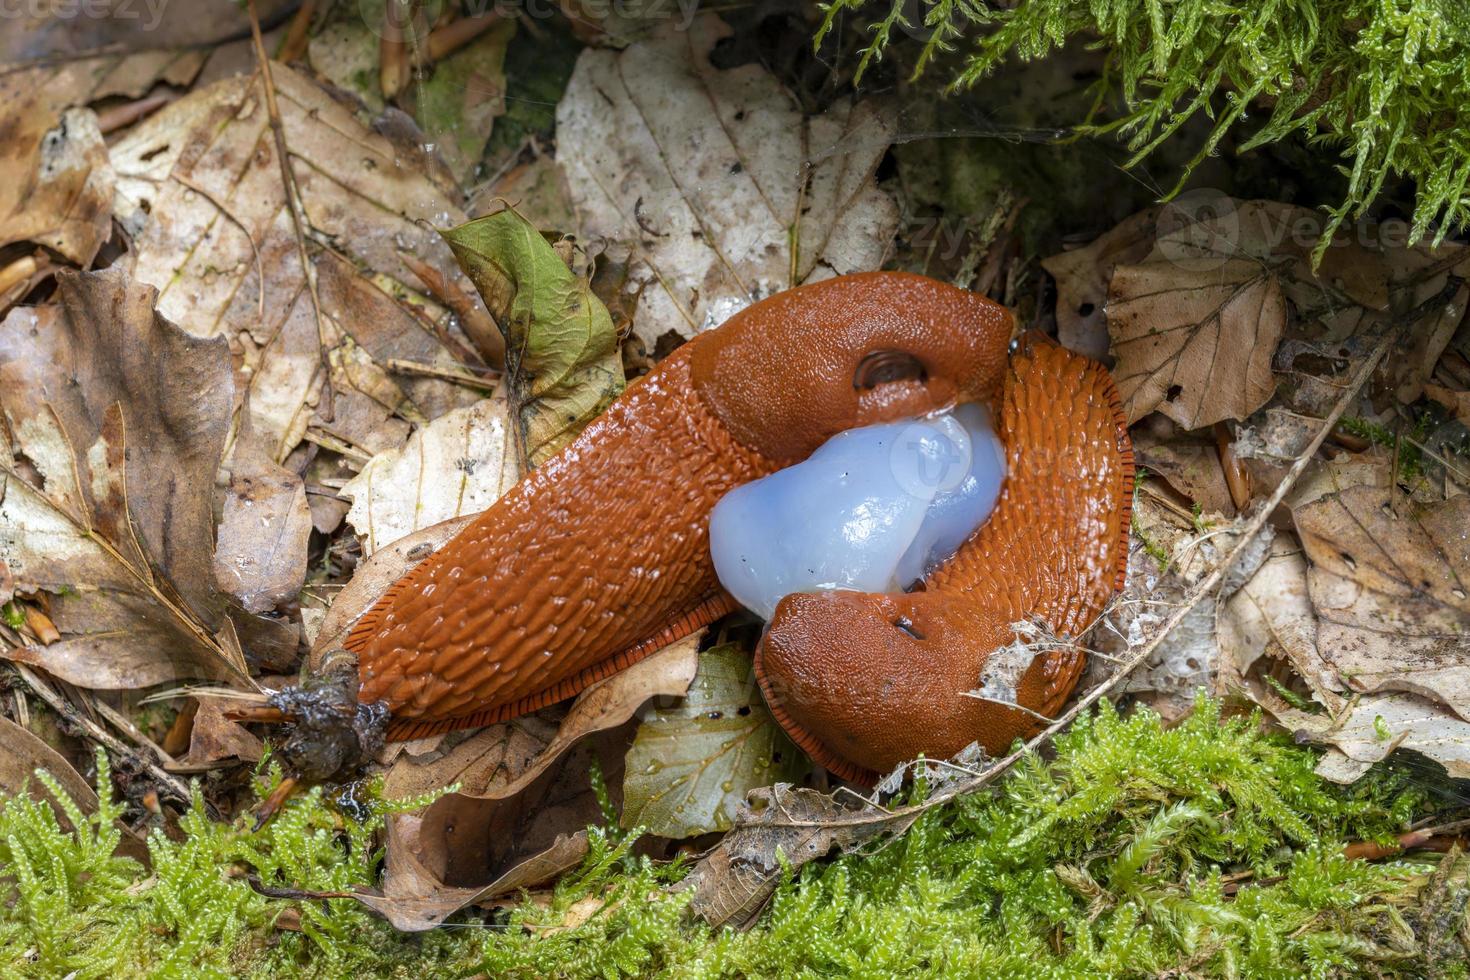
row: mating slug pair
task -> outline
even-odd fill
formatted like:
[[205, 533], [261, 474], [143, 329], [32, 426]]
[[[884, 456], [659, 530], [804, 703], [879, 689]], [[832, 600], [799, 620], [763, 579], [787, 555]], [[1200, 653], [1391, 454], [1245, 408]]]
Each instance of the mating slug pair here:
[[[710, 513], [731, 490], [805, 460], [836, 435], [858, 427], [912, 419], [972, 402], [989, 410], [1004, 451], [1004, 480], [990, 518], [910, 592], [801, 591], [779, 600], [755, 656], [755, 671], [772, 713], [805, 751], [843, 777], [864, 781], [917, 754], [946, 758], [975, 740], [997, 753], [1059, 707], [1077, 681], [1085, 656], [1075, 648], [1017, 655], [1011, 624], [1038, 619], [1061, 637], [1080, 634], [1120, 583], [1126, 559], [1133, 474], [1131, 449], [1117, 393], [1102, 366], [1041, 340], [1009, 352], [1014, 316], [981, 296], [912, 274], [872, 273], [832, 279], [774, 295], [679, 348], [628, 390], [575, 440], [394, 585], [355, 625], [344, 645], [357, 657], [359, 703], [384, 702], [392, 740], [510, 719], [556, 702], [739, 607], [717, 578], [710, 547]], [[978, 688], [1003, 694], [995, 700], [966, 696]]]

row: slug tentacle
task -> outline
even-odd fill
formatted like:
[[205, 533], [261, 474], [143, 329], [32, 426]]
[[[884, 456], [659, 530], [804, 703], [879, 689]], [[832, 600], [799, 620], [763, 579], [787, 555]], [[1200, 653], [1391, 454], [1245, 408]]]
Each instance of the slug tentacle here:
[[1045, 342], [1035, 342], [1011, 358], [1001, 399], [1000, 434], [1006, 449], [1006, 481], [992, 517], [950, 559], [927, 578], [923, 592], [897, 596], [836, 592], [790, 595], [779, 604], [757, 654], [756, 673], [773, 713], [798, 743], [824, 765], [848, 779], [867, 782], [920, 753], [944, 759], [975, 740], [997, 755], [1061, 707], [1081, 672], [1086, 657], [1072, 645], [1035, 654], [1014, 636], [1012, 623], [1039, 620], [1058, 636], [1075, 637], [1089, 626], [1121, 583], [1126, 567], [1134, 466], [1124, 413], [1112, 382], [1100, 365]]

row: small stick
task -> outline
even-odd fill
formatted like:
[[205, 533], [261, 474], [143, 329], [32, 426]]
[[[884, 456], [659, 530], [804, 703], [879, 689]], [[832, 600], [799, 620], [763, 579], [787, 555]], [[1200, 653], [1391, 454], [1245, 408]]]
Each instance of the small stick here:
[[380, 38], [380, 90], [385, 100], [392, 101], [405, 87], [408, 76], [409, 57], [405, 37], [404, 26], [411, 17], [411, 0], [389, 0], [385, 5]]
[[175, 100], [178, 96], [171, 92], [162, 92], [111, 107], [99, 113], [97, 118], [100, 131], [104, 135], [108, 135], [133, 124]]
[[505, 342], [503, 334], [493, 318], [466, 292], [437, 269], [410, 252], [400, 251], [399, 256], [404, 263], [434, 296], [454, 313], [465, 333], [488, 366], [502, 370], [505, 363]]
[[502, 19], [494, 10], [475, 15], [461, 18], [445, 26], [433, 30], [428, 36], [424, 53], [424, 64], [433, 64], [477, 38]]
[[1250, 498], [1250, 480], [1248, 472], [1233, 450], [1233, 436], [1227, 424], [1219, 421], [1214, 427], [1218, 457], [1232, 501], [1237, 511], [1243, 511], [1247, 508]]
[[[11, 664], [31, 689], [57, 713], [87, 732], [89, 736], [117, 755], [129, 759], [148, 772], [153, 779], [166, 789], [173, 798], [187, 806], [192, 801], [188, 786], [142, 753], [113, 735], [93, 720], [83, 715], [71, 704], [32, 670], [21, 664]], [[223, 820], [222, 816], [214, 805], [206, 799], [205, 806], [212, 819]]]
[[497, 386], [497, 379], [479, 377], [467, 371], [397, 358], [389, 358], [384, 365], [390, 372], [436, 378], [492, 392]]
[[50, 264], [46, 256], [25, 255], [5, 266], [0, 268], [0, 298], [16, 287], [31, 280], [39, 271]]
[[287, 63], [299, 60], [306, 52], [309, 36], [309, 29], [317, 8], [317, 0], [303, 0], [292, 20], [285, 36], [277, 50], [276, 60]]
[[265, 51], [255, 0], [247, 0], [254, 49], [261, 75], [270, 126], [281, 172], [287, 207], [291, 216], [300, 262], [314, 310], [319, 342], [319, 368], [323, 373], [322, 395], [318, 413], [326, 422], [334, 418], [331, 375], [327, 358], [328, 338], [315, 273], [305, 241], [303, 213], [299, 189], [291, 163], [269, 60]]

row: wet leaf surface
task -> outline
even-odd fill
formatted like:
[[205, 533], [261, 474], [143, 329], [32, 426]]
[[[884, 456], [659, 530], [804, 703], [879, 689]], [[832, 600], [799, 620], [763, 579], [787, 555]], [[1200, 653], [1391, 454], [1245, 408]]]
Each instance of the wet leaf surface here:
[[699, 654], [699, 669], [686, 697], [674, 704], [652, 707], [643, 718], [625, 764], [623, 828], [640, 827], [655, 836], [679, 839], [731, 828], [749, 790], [799, 779], [810, 764], [771, 717], [757, 690], [750, 656], [738, 646], [724, 645]]

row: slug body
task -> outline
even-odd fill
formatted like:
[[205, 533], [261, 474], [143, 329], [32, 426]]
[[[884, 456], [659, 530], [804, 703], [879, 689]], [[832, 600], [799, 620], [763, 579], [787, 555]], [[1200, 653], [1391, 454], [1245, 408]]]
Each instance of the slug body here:
[[385, 702], [391, 716], [388, 738], [403, 739], [505, 720], [565, 698], [738, 607], [716, 580], [709, 545], [709, 513], [730, 489], [803, 460], [839, 431], [930, 414], [968, 401], [992, 405], [1002, 385], [1013, 316], [985, 298], [916, 275], [871, 273], [833, 279], [777, 294], [684, 345], [633, 385], [576, 439], [390, 588], [354, 626], [344, 644], [358, 660], [359, 702]]

